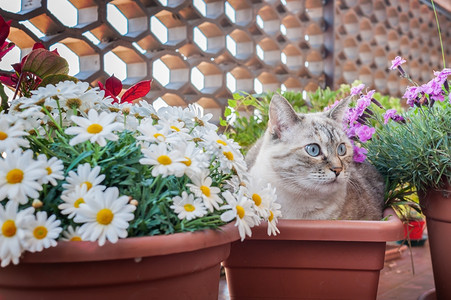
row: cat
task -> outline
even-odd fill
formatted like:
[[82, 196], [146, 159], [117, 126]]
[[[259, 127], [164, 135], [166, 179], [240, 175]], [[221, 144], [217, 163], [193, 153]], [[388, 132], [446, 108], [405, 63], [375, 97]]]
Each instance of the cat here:
[[343, 121], [350, 99], [346, 98], [333, 108], [324, 112], [301, 114], [297, 114], [287, 100], [279, 94], [274, 94], [270, 102], [268, 127], [263, 135], [248, 152], [246, 159], [251, 176], [260, 178], [276, 187], [277, 199], [281, 205], [282, 219], [305, 219], [374, 220], [381, 220], [384, 201], [384, 182], [382, 177], [373, 166], [368, 163], [358, 163], [353, 161], [353, 147], [343, 128]]

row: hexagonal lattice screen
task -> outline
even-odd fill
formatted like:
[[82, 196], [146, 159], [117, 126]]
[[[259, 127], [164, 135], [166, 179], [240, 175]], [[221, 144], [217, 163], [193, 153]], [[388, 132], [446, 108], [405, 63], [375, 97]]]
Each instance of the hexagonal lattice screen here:
[[[334, 85], [359, 79], [369, 86], [394, 95], [401, 94], [406, 84], [386, 70], [390, 59], [399, 54], [409, 59], [408, 65], [414, 79], [426, 80], [430, 77], [429, 70], [440, 68], [441, 60], [439, 42], [431, 9], [417, 0], [390, 1], [352, 0], [331, 1], [315, 0], [229, 0], [225, 1], [205, 0], [184, 1], [180, 0], [116, 0], [108, 1], [86, 0], [11, 0], [0, 2], [0, 13], [6, 20], [13, 19], [10, 40], [18, 46], [0, 61], [0, 69], [7, 69], [30, 51], [35, 41], [41, 41], [47, 48], [56, 49], [69, 61], [71, 74], [94, 85], [113, 74], [122, 80], [125, 88], [141, 80], [154, 78], [151, 92], [145, 98], [157, 105], [186, 105], [194, 102], [216, 115], [216, 121], [232, 93], [242, 91], [258, 93], [277, 90], [309, 91], [328, 85]], [[451, 21], [444, 16], [440, 16], [444, 44], [449, 46]], [[447, 46], [446, 56], [451, 56]]]

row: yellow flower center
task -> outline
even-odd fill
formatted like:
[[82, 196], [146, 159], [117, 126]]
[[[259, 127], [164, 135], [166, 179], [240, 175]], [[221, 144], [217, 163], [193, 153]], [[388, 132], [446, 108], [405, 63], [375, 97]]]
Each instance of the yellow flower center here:
[[164, 138], [162, 139], [165, 140], [165, 136], [164, 135], [160, 133], [156, 133], [155, 135], [154, 133], [154, 138], [157, 139], [160, 137]]
[[83, 198], [80, 198], [78, 199], [74, 202], [74, 206], [75, 208], [79, 208], [79, 205], [86, 202], [84, 200]]
[[110, 209], [106, 208], [99, 210], [99, 212], [97, 214], [96, 219], [98, 223], [104, 225], [108, 225], [112, 222], [114, 215]]
[[187, 166], [189, 167], [192, 163], [192, 160], [188, 157], [185, 156], [184, 158], [187, 160], [182, 162], [183, 163]]
[[260, 206], [262, 201], [262, 200], [261, 196], [257, 194], [253, 194], [252, 197], [252, 199], [256, 205], [256, 206]]
[[46, 167], [46, 168], [48, 175], [52, 174], [52, 169], [50, 167]]
[[272, 211], [270, 211], [270, 216], [268, 218], [269, 223], [270, 222], [274, 219], [274, 215]]
[[233, 161], [234, 157], [232, 153], [233, 152], [228, 151], [227, 152], [223, 152], [224, 155], [228, 160]]
[[46, 237], [48, 232], [47, 228], [43, 226], [38, 226], [34, 229], [33, 234], [36, 239], [42, 239]]
[[15, 235], [16, 233], [17, 227], [16, 229], [15, 222], [12, 220], [6, 220], [3, 224], [1, 230], [2, 228], [2, 234], [6, 237], [11, 237]]
[[87, 187], [87, 190], [90, 190], [92, 188], [93, 184], [91, 182], [87, 181], [86, 181], [81, 184], [83, 185], [84, 183]]
[[227, 143], [222, 140], [217, 140], [217, 144], [218, 143], [224, 146], [227, 146]]
[[181, 131], [180, 130], [179, 128], [175, 126], [171, 126], [170, 128], [177, 132]]
[[194, 211], [195, 209], [195, 207], [191, 204], [185, 204], [184, 207], [185, 211], [190, 212]]
[[103, 127], [99, 124], [93, 123], [95, 124], [91, 124], [87, 129], [87, 132], [91, 134], [96, 134], [100, 133], [103, 129]]
[[237, 214], [241, 220], [242, 219], [243, 219], [245, 215], [245, 211], [243, 207], [238, 205], [236, 206]]
[[210, 188], [206, 186], [202, 185], [200, 188], [200, 189], [205, 196], [210, 197], [211, 193]]
[[162, 155], [157, 158], [158, 163], [162, 164], [163, 165], [170, 165], [172, 162], [171, 158], [169, 156], [165, 155]]
[[16, 168], [9, 171], [6, 175], [6, 181], [10, 184], [14, 184], [21, 183], [23, 179], [24, 174], [22, 170]]
[[5, 140], [8, 136], [8, 134], [4, 132], [0, 131], [0, 140]]
[[81, 237], [77, 236], [75, 236], [71, 238], [70, 241], [82, 241]]

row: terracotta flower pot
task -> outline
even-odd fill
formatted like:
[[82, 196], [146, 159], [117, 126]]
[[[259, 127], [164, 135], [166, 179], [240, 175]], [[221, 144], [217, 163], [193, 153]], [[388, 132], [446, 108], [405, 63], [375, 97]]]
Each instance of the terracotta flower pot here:
[[0, 299], [150, 299], [208, 299], [217, 300], [220, 274], [220, 263], [230, 254], [230, 243], [239, 239], [238, 229], [229, 223], [220, 230], [208, 230], [191, 233], [180, 233], [162, 236], [128, 238], [120, 240], [115, 244], [108, 243], [101, 248], [94, 242], [60, 242], [57, 247], [47, 249], [38, 253], [27, 253], [18, 265], [10, 265], [0, 270]]
[[316, 221], [294, 220], [280, 220], [278, 227], [281, 233], [275, 237], [267, 237], [265, 224], [253, 229], [253, 237], [242, 242], [232, 243], [231, 255], [223, 264], [226, 270], [227, 282], [231, 299], [376, 299], [380, 271], [383, 267], [386, 241], [394, 241], [403, 237], [403, 224], [392, 210], [385, 210], [385, 216], [389, 216], [387, 221]]
[[449, 184], [442, 190], [430, 190], [425, 193], [419, 193], [419, 199], [423, 214], [426, 216], [426, 220], [434, 278], [437, 299], [451, 299], [451, 286], [448, 279], [451, 278], [451, 260], [450, 256], [451, 250], [451, 221], [451, 187]]

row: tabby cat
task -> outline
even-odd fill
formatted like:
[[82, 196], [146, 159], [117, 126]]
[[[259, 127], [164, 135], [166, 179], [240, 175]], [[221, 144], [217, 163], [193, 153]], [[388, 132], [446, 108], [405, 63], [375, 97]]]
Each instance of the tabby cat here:
[[278, 201], [282, 206], [282, 217], [286, 219], [340, 219], [377, 220], [382, 218], [384, 183], [382, 177], [370, 163], [356, 163], [353, 159], [353, 146], [343, 129], [343, 118], [348, 107], [349, 99], [345, 99], [333, 108], [325, 112], [302, 114], [297, 114], [287, 100], [279, 94], [275, 94], [270, 102], [268, 127], [265, 133], [250, 150], [246, 158], [252, 176], [259, 177], [275, 186], [277, 190]]

